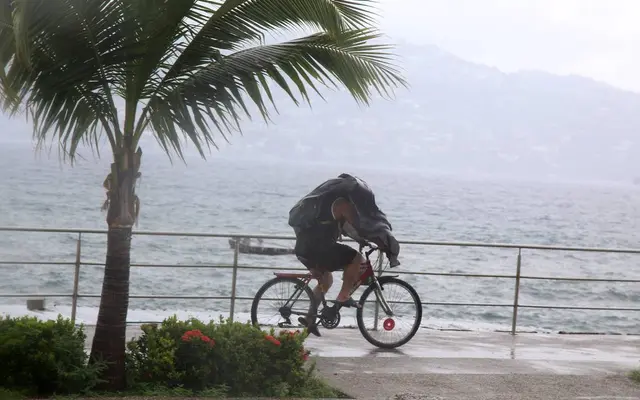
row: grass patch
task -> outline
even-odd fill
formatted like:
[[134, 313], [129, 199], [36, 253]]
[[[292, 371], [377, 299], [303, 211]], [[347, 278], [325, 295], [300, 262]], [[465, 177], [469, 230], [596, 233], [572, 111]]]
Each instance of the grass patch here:
[[[169, 388], [162, 386], [142, 385], [134, 389], [116, 393], [110, 392], [91, 392], [69, 396], [51, 396], [50, 399], [55, 400], [101, 399], [130, 398], [138, 397], [151, 398], [219, 398], [225, 398], [229, 396], [225, 387], [208, 389], [203, 391], [197, 392], [182, 388]], [[290, 397], [315, 399], [320, 398], [332, 398], [351, 399], [351, 397], [332, 387], [327, 384], [321, 379], [313, 377], [308, 380], [304, 387], [298, 389], [296, 395]], [[34, 397], [26, 396], [19, 392], [6, 389], [0, 387], [0, 400], [25, 400], [34, 399]], [[255, 398], [255, 396], [246, 396], [251, 397]]]
[[319, 378], [313, 378], [309, 379], [304, 387], [300, 390], [298, 397], [305, 398], [338, 398], [351, 399], [352, 397], [332, 387]]
[[631, 372], [630, 375], [631, 380], [636, 381], [634, 382], [640, 383], [640, 369], [638, 369]]
[[51, 399], [60, 400], [92, 399], [111, 398], [137, 398], [141, 397], [146, 398], [195, 398], [224, 398], [226, 395], [226, 388], [213, 388], [194, 393], [194, 391], [182, 388], [169, 388], [162, 386], [157, 386], [145, 385], [137, 388], [121, 392], [91, 392], [84, 394], [61, 396], [52, 396]]
[[5, 400], [21, 400], [25, 398], [22, 394], [22, 393], [10, 390], [0, 387], [0, 399]]

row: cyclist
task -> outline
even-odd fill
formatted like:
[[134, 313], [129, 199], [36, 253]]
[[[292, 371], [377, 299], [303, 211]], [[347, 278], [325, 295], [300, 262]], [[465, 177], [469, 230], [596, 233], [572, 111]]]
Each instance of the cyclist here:
[[[360, 277], [360, 267], [365, 261], [360, 252], [349, 246], [337, 242], [343, 234], [364, 245], [367, 239], [375, 243], [386, 252], [393, 266], [399, 265], [397, 258], [400, 246], [390, 232], [391, 228], [384, 213], [377, 207], [373, 193], [365, 182], [348, 174], [341, 174], [338, 178], [330, 179], [324, 182], [295, 204], [289, 215], [289, 225], [293, 227], [296, 237], [295, 253], [300, 262], [318, 279], [318, 284], [313, 290], [317, 305], [333, 284], [332, 271], [344, 270], [342, 287], [336, 299], [336, 305], [344, 307], [360, 307], [359, 303], [350, 297], [350, 292]], [[308, 317], [299, 317], [299, 322], [315, 335], [320, 336], [316, 322]], [[310, 311], [315, 314], [316, 309]]]

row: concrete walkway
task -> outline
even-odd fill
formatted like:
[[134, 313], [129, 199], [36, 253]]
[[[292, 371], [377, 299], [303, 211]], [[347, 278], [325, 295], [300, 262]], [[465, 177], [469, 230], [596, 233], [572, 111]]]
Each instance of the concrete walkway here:
[[[535, 399], [554, 400], [640, 400], [640, 384], [635, 384], [626, 376], [631, 369], [640, 367], [640, 336], [599, 335], [521, 334], [515, 336], [505, 333], [481, 332], [445, 332], [422, 329], [411, 342], [394, 351], [383, 351], [372, 346], [354, 329], [323, 330], [320, 338], [311, 336], [306, 343], [317, 363], [318, 371], [328, 382], [352, 397], [360, 399], [377, 399], [482, 400], [531, 400]], [[140, 332], [137, 327], [130, 327], [128, 337], [137, 336]], [[91, 342], [92, 327], [87, 327], [88, 346]]]
[[344, 332], [323, 330], [323, 338], [308, 339], [308, 345], [318, 357], [318, 371], [331, 384], [357, 399], [503, 400], [556, 399], [640, 400], [640, 386], [631, 382], [626, 375], [631, 369], [640, 367], [640, 336], [627, 336], [520, 334], [514, 336], [504, 333], [446, 332], [422, 330], [410, 343], [395, 351], [383, 351], [368, 345], [357, 331]]

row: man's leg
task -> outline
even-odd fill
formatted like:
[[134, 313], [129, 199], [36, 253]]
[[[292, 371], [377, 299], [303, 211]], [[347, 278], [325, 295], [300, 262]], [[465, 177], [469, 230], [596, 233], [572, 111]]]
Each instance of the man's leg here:
[[303, 317], [298, 317], [298, 322], [307, 328], [309, 332], [317, 336], [322, 336], [319, 332], [315, 317], [313, 316], [318, 313], [318, 309], [325, 294], [327, 293], [333, 282], [332, 273], [329, 271], [320, 271], [317, 269], [309, 269], [313, 276], [317, 279], [318, 283], [312, 291], [315, 299], [315, 309], [310, 309], [309, 314]]
[[350, 294], [351, 290], [360, 277], [360, 267], [365, 261], [361, 254], [357, 252], [357, 254], [344, 269], [343, 280], [342, 287], [336, 299], [338, 301], [342, 302], [346, 301], [350, 299]]
[[298, 318], [298, 322], [305, 326], [309, 332], [316, 336], [321, 336], [317, 326], [315, 314], [317, 313], [320, 303], [332, 285], [333, 281], [332, 272], [327, 270], [319, 269], [311, 265], [315, 265], [315, 261], [298, 255], [298, 259], [303, 263], [318, 282], [318, 283], [312, 290], [315, 301], [316, 299], [315, 309], [310, 309], [309, 314]]
[[331, 287], [333, 283], [333, 279], [332, 272], [324, 270], [325, 271], [315, 270], [312, 273], [319, 283], [314, 287], [313, 292], [314, 296], [316, 300], [316, 304], [319, 305], [322, 300], [324, 295], [328, 292]]

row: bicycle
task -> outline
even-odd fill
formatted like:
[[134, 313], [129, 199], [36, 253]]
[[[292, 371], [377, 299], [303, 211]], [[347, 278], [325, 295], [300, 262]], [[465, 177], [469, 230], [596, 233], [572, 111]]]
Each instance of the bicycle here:
[[[382, 257], [382, 251], [377, 247], [367, 243], [370, 249], [364, 253], [366, 262], [361, 266], [361, 276], [350, 292], [350, 296], [360, 287], [364, 284], [368, 285], [362, 294], [359, 301], [360, 307], [356, 309], [356, 317], [358, 328], [364, 338], [371, 344], [380, 348], [389, 349], [400, 347], [410, 341], [417, 332], [420, 326], [422, 318], [422, 305], [420, 297], [416, 291], [410, 284], [394, 275], [381, 276], [385, 269], [382, 262], [377, 262], [379, 269], [375, 271], [370, 260], [370, 256], [374, 251], [379, 251], [379, 257]], [[284, 320], [276, 325], [280, 328], [294, 328], [291, 322], [291, 315], [310, 317], [327, 329], [336, 329], [341, 322], [340, 305], [333, 300], [327, 301], [323, 295], [320, 303], [322, 309], [318, 310], [315, 297], [309, 285], [311, 281], [315, 279], [311, 273], [292, 273], [274, 272], [275, 277], [265, 283], [255, 294], [251, 309], [251, 316], [252, 324], [259, 327], [257, 311], [260, 300], [272, 300], [263, 297], [266, 291], [277, 284], [284, 283], [292, 284], [295, 288], [294, 293], [276, 310]], [[382, 323], [382, 332], [393, 333], [397, 326], [398, 313], [394, 313], [390, 305], [394, 302], [387, 300], [384, 295], [385, 288], [397, 285], [408, 291], [413, 302], [395, 302], [397, 304], [413, 304], [415, 308], [415, 320], [408, 334], [391, 343], [385, 343], [374, 338], [366, 328], [364, 314], [366, 301], [371, 294], [375, 293], [374, 332], [378, 332], [378, 319], [381, 310], [386, 317]], [[307, 295], [310, 307], [297, 310], [293, 307], [303, 293]], [[359, 251], [361, 255], [365, 246], [361, 245]], [[326, 304], [333, 303], [332, 307]]]

